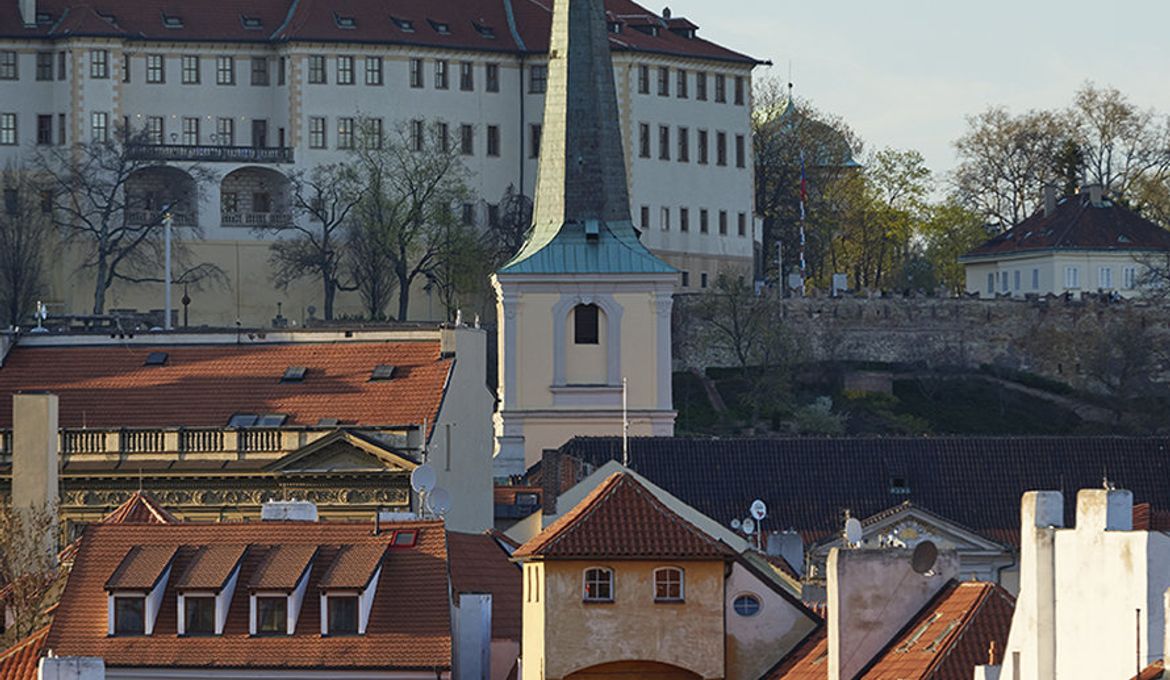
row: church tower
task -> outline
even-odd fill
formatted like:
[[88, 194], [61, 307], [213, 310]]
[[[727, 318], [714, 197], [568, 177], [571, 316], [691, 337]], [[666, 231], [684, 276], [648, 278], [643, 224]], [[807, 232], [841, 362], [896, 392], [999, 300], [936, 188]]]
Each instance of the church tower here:
[[499, 340], [499, 409], [495, 416], [497, 476], [518, 474], [540, 458], [543, 449], [557, 447], [574, 436], [621, 435], [623, 426], [623, 379], [626, 385], [625, 406], [631, 436], [672, 435], [675, 416], [671, 392], [671, 304], [677, 271], [643, 247], [632, 224], [612, 62], [603, 0], [558, 0], [554, 5], [546, 97], [532, 231], [518, 254], [492, 277], [498, 300]]

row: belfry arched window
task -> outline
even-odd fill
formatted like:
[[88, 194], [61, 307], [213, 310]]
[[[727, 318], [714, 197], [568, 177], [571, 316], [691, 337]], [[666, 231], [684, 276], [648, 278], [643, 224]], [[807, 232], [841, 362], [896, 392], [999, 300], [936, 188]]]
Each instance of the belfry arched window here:
[[600, 344], [600, 310], [596, 304], [579, 304], [573, 309], [574, 325], [574, 344]]

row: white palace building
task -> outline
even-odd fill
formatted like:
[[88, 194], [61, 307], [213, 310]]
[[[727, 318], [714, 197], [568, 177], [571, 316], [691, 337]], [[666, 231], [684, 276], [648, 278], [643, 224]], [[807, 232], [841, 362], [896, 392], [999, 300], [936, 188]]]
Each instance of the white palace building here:
[[[67, 145], [110, 136], [118, 123], [149, 132], [149, 143], [134, 150], [139, 157], [159, 162], [136, 176], [130, 191], [193, 182], [187, 170], [196, 164], [215, 173], [215, 179], [174, 212], [176, 227], [202, 226], [194, 257], [217, 263], [226, 273], [231, 292], [192, 292], [191, 323], [262, 325], [272, 318], [280, 301], [288, 318], [301, 321], [310, 305], [321, 309], [321, 286], [309, 279], [280, 291], [272, 284], [268, 262], [271, 236], [259, 235], [255, 227], [299, 218], [289, 209], [290, 173], [344, 159], [357, 119], [378, 118], [387, 130], [416, 122], [445, 123], [470, 172], [477, 224], [489, 219], [509, 185], [533, 196], [548, 74], [547, 55], [553, 0], [216, 0], [195, 4], [173, 0], [0, 0], [0, 165], [28, 166], [39, 145]], [[761, 62], [701, 38], [696, 25], [665, 10], [660, 16], [628, 0], [608, 0], [606, 7], [632, 216], [646, 247], [680, 271], [677, 286], [703, 288], [725, 267], [750, 268], [759, 231], [754, 217], [750, 120], [752, 71]], [[59, 261], [50, 277], [53, 312], [87, 313], [92, 303], [92, 282]], [[107, 308], [156, 309], [163, 305], [159, 285], [117, 285], [110, 290]], [[432, 321], [444, 315], [438, 300], [416, 292], [411, 318]], [[361, 312], [356, 292], [338, 296], [338, 314]]]

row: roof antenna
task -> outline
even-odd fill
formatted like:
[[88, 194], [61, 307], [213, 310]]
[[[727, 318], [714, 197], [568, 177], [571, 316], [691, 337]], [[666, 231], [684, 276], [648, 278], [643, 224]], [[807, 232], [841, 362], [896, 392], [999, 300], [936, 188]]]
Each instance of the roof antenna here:
[[792, 98], [794, 85], [793, 83], [792, 70], [792, 61], [793, 60], [789, 59], [788, 78], [788, 82], [787, 84], [790, 103]]

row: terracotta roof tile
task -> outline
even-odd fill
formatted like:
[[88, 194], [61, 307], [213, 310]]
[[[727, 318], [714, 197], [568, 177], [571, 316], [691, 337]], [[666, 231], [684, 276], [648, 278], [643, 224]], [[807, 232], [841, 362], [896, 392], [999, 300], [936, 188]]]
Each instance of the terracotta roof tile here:
[[795, 648], [788, 655], [779, 666], [767, 675], [767, 680], [826, 680], [828, 676], [828, 649], [827, 626], [823, 625], [815, 629]]
[[290, 591], [297, 587], [313, 559], [318, 554], [319, 546], [310, 544], [278, 544], [264, 548], [256, 547], [256, 553], [263, 556], [254, 570], [247, 586], [253, 590], [283, 590]]
[[135, 545], [128, 550], [105, 584], [106, 590], [149, 590], [155, 587], [166, 570], [172, 563], [179, 546], [169, 545]]
[[320, 588], [327, 588], [354, 590], [363, 589], [368, 586], [378, 567], [382, 562], [387, 550], [386, 545], [376, 544], [361, 544], [340, 547], [320, 581]]
[[989, 240], [967, 253], [963, 257], [981, 257], [1023, 252], [1055, 249], [1102, 250], [1170, 250], [1170, 232], [1130, 210], [1109, 201], [1101, 206], [1092, 206], [1083, 193], [1063, 200], [1052, 214], [1046, 216], [1042, 209], [1013, 228]]
[[141, 523], [172, 524], [178, 522], [177, 518], [163, 507], [150, 493], [140, 490], [135, 492], [117, 508], [102, 518], [101, 522], [108, 524]]
[[[94, 525], [85, 532], [80, 550], [49, 633], [48, 646], [61, 656], [101, 656], [109, 666], [201, 668], [428, 669], [450, 669], [451, 651], [446, 540], [441, 522], [410, 522], [389, 524], [389, 530], [374, 537], [369, 523], [318, 522], [255, 522], [234, 524]], [[329, 565], [330, 546], [369, 544], [388, 545], [398, 527], [419, 531], [418, 543], [412, 548], [391, 548], [391, 558], [384, 562], [365, 636], [321, 637], [319, 597], [305, 597], [294, 634], [283, 637], [252, 637], [248, 635], [249, 589], [238, 586], [231, 601], [224, 635], [213, 637], [181, 637], [176, 636], [176, 589], [170, 582], [163, 597], [154, 636], [107, 637], [105, 582], [129, 548], [144, 544], [182, 546], [217, 545], [273, 545], [322, 549], [322, 559], [313, 561], [307, 591], [314, 594]], [[241, 566], [240, 583], [247, 584], [269, 551], [248, 550]], [[186, 554], [176, 558], [176, 571], [183, 571]]]
[[224, 545], [199, 546], [190, 557], [185, 570], [176, 578], [174, 586], [178, 590], [209, 590], [217, 592], [222, 589], [243, 558], [248, 546], [224, 544]]
[[580, 502], [516, 551], [514, 557], [570, 558], [726, 559], [735, 555], [734, 551], [697, 528], [668, 508], [631, 475], [618, 472], [610, 476]]
[[1162, 680], [1165, 676], [1165, 671], [1164, 660], [1157, 660], [1141, 671], [1139, 675], [1135, 676], [1132, 680]]
[[[288, 414], [287, 426], [315, 426], [322, 418], [339, 418], [363, 427], [434, 423], [454, 360], [441, 357], [438, 341], [263, 344], [249, 345], [32, 347], [17, 345], [9, 354], [0, 373], [0, 428], [11, 427], [11, 396], [13, 392], [46, 390], [59, 394], [61, 427], [225, 427], [233, 414]], [[393, 381], [369, 381], [370, 372], [380, 363], [397, 366]], [[307, 375], [302, 382], [282, 382], [280, 378], [288, 366], [307, 366]], [[151, 351], [165, 351], [169, 355], [165, 366], [143, 366]]]
[[38, 662], [45, 649], [45, 644], [50, 627], [46, 626], [19, 641], [6, 650], [0, 652], [0, 680], [38, 680]]
[[510, 560], [508, 554], [491, 533], [475, 534], [448, 532], [448, 547], [453, 591], [460, 593], [490, 593], [492, 597], [492, 638], [498, 639], [520, 640], [522, 617], [522, 573], [519, 566]]

